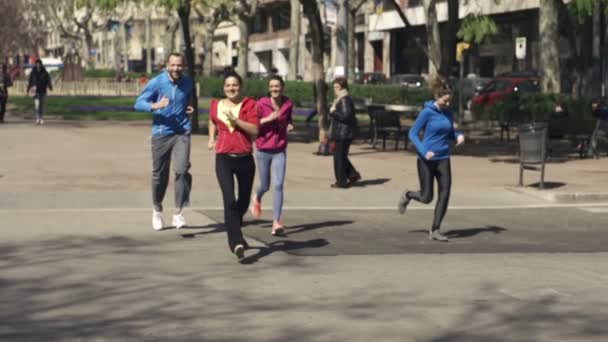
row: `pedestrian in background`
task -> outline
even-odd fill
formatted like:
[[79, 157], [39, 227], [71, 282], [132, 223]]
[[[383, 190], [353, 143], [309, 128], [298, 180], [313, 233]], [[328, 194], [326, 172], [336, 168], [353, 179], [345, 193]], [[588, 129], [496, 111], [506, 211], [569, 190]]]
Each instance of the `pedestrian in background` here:
[[260, 180], [260, 184], [252, 199], [251, 211], [253, 216], [257, 218], [261, 217], [261, 203], [263, 195], [269, 190], [272, 177], [273, 195], [273, 214], [272, 235], [282, 235], [284, 231], [284, 225], [282, 221], [283, 192], [286, 166], [286, 150], [288, 142], [287, 132], [293, 130], [292, 119], [293, 102], [288, 97], [284, 96], [284, 82], [281, 76], [270, 76], [268, 83], [269, 95], [258, 100], [258, 109], [260, 121], [259, 133], [256, 140], [256, 154], [257, 164]]
[[[430, 85], [435, 100], [427, 101], [409, 132], [409, 138], [414, 144], [418, 153], [417, 166], [420, 188], [418, 192], [405, 191], [400, 198], [398, 204], [398, 209], [401, 214], [405, 213], [406, 208], [412, 199], [425, 204], [431, 203], [433, 199], [433, 190], [434, 181], [437, 180], [438, 188], [438, 198], [435, 209], [433, 222], [429, 232], [429, 240], [448, 241], [447, 237], [440, 232], [441, 224], [447, 210], [450, 196], [452, 179], [451, 174], [450, 149], [449, 140], [455, 140], [457, 145], [464, 144], [464, 135], [454, 129], [453, 113], [449, 110], [453, 93], [448, 85], [440, 80], [436, 80]], [[425, 132], [422, 141], [419, 136], [421, 132]]]
[[[216, 176], [222, 192], [224, 211], [224, 221], [227, 233], [229, 249], [241, 260], [244, 256], [244, 252], [248, 247], [241, 230], [244, 215], [248, 210], [255, 174], [255, 163], [252, 155], [253, 149], [252, 140], [258, 133], [259, 120], [257, 107], [255, 99], [243, 96], [241, 92], [243, 84], [241, 76], [233, 71], [229, 71], [225, 74], [223, 87], [225, 98], [219, 100], [215, 99], [211, 101], [210, 111], [208, 149], [215, 149], [216, 155]], [[238, 197], [235, 198], [235, 176], [237, 181]]]
[[355, 114], [354, 103], [348, 91], [348, 84], [346, 78], [342, 77], [338, 77], [333, 82], [333, 86], [335, 99], [330, 109], [329, 114], [331, 118], [329, 133], [330, 139], [336, 143], [333, 153], [335, 182], [330, 186], [334, 188], [347, 188], [361, 179], [361, 176], [353, 166], [348, 157], [350, 146], [354, 138], [357, 125], [357, 120]]
[[190, 103], [194, 88], [192, 79], [183, 74], [184, 60], [182, 55], [178, 53], [170, 53], [165, 70], [149, 81], [136, 101], [135, 106], [136, 111], [153, 112], [152, 140], [152, 177], [151, 181], [153, 206], [152, 225], [154, 230], [160, 230], [164, 229], [163, 208], [162, 202], [168, 185], [171, 159], [173, 159], [175, 175], [175, 201], [176, 211], [173, 216], [172, 225], [179, 229], [187, 225], [183, 212], [184, 208], [189, 205], [192, 177], [189, 171], [191, 165], [190, 160], [191, 138], [192, 124], [189, 116], [194, 110]]
[[45, 101], [46, 100], [47, 90], [53, 90], [51, 78], [40, 59], [35, 60], [35, 66], [30, 73], [28, 85], [28, 94], [34, 97], [34, 103], [36, 120], [36, 124], [40, 125], [44, 124], [43, 118]]
[[594, 158], [599, 158], [599, 139], [604, 141], [608, 140], [608, 102], [604, 99], [594, 99], [591, 104], [591, 108], [593, 117], [597, 119], [597, 123], [593, 132], [590, 139], [589, 149], [587, 155]]
[[4, 118], [6, 110], [6, 107], [8, 99], [8, 88], [12, 86], [12, 81], [10, 76], [7, 70], [7, 65], [3, 63], [1, 68], [0, 77], [0, 123], [4, 123]]

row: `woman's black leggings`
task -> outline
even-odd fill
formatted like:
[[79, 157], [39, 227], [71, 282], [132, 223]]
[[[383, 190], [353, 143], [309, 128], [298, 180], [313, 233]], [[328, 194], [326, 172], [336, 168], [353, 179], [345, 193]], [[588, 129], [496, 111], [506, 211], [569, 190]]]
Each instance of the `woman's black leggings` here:
[[451, 166], [450, 159], [436, 160], [424, 160], [418, 157], [417, 162], [417, 166], [421, 191], [417, 192], [407, 192], [406, 196], [411, 199], [427, 204], [433, 201], [433, 187], [434, 179], [437, 178], [438, 188], [438, 199], [436, 204], [432, 231], [440, 229], [441, 224], [447, 210], [451, 188]]
[[[255, 164], [252, 155], [240, 156], [232, 156], [225, 154], [216, 154], [216, 175], [222, 192], [224, 209], [224, 221], [228, 237], [229, 250], [233, 251], [236, 246], [240, 244], [246, 245], [241, 229], [242, 223], [242, 219], [248, 208], [250, 200], [255, 173]], [[235, 196], [234, 177], [236, 176], [238, 186], [238, 200]]]
[[335, 149], [333, 153], [334, 165], [334, 171], [336, 183], [341, 186], [347, 186], [350, 179], [357, 177], [359, 175], [357, 171], [352, 164], [348, 158], [349, 150], [352, 140], [337, 140]]

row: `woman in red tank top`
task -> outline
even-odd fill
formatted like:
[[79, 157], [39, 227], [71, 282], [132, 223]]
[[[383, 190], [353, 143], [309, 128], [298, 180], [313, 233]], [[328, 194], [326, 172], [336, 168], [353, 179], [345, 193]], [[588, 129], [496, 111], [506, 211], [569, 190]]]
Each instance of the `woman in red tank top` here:
[[[223, 195], [224, 215], [224, 221], [228, 237], [229, 249], [241, 260], [244, 256], [244, 252], [248, 246], [243, 236], [241, 229], [243, 217], [248, 208], [255, 174], [255, 164], [252, 155], [252, 140], [258, 133], [259, 122], [256, 101], [251, 98], [242, 96], [242, 79], [237, 73], [231, 72], [224, 76], [224, 88], [225, 98], [211, 101], [210, 111], [208, 148], [216, 151], [216, 175]], [[238, 185], [238, 198], [235, 198], [234, 178], [236, 177]]]

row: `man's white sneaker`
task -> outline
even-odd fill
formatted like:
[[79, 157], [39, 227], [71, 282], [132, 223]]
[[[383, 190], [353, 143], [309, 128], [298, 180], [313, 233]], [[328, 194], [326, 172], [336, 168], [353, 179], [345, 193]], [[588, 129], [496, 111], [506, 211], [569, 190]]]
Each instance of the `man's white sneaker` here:
[[176, 229], [179, 229], [186, 226], [186, 221], [183, 215], [184, 214], [178, 213], [180, 214], [175, 214], [174, 213], [172, 222]]
[[153, 229], [158, 231], [163, 229], [164, 227], [163, 217], [162, 212], [157, 211], [153, 211], [152, 221], [152, 225]]

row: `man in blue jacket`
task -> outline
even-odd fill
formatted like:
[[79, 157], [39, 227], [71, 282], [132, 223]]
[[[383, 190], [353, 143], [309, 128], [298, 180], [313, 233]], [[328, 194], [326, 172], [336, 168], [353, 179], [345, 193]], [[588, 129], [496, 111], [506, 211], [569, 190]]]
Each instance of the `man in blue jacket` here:
[[175, 200], [176, 212], [173, 216], [172, 225], [178, 229], [187, 225], [182, 210], [188, 205], [192, 181], [189, 171], [190, 167], [191, 123], [189, 115], [193, 113], [193, 109], [190, 105], [194, 88], [192, 79], [182, 74], [184, 66], [182, 55], [173, 52], [168, 58], [165, 71], [150, 80], [136, 101], [134, 108], [138, 111], [153, 112], [152, 143], [152, 157], [153, 161], [152, 178], [153, 215], [152, 220], [153, 229], [160, 230], [164, 228], [162, 202], [168, 185], [171, 159], [173, 157], [175, 176]]

